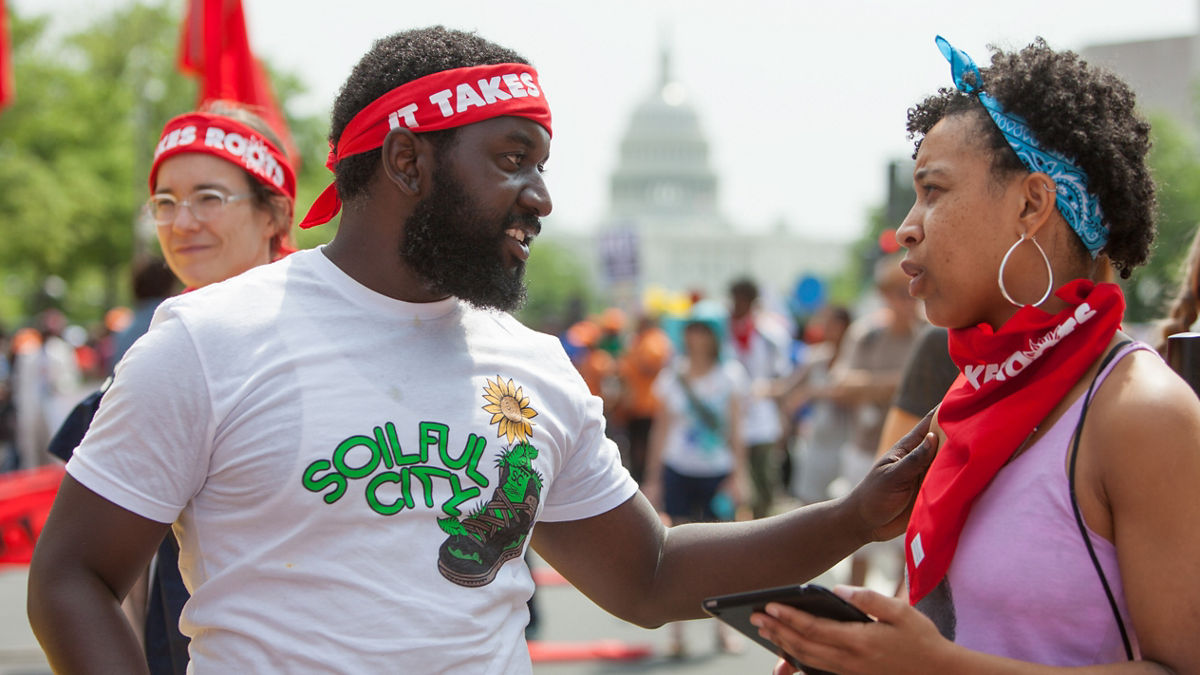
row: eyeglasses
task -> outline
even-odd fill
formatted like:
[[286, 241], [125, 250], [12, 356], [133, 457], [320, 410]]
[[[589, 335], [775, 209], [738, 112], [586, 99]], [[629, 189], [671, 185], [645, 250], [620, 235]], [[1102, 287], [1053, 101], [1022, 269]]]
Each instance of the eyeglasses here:
[[194, 219], [200, 222], [206, 222], [218, 217], [229, 203], [250, 197], [254, 193], [246, 193], [235, 195], [227, 195], [222, 191], [214, 189], [202, 189], [194, 192], [181, 202], [170, 194], [154, 194], [147, 200], [147, 208], [158, 226], [171, 225], [177, 217], [179, 205], [187, 207]]

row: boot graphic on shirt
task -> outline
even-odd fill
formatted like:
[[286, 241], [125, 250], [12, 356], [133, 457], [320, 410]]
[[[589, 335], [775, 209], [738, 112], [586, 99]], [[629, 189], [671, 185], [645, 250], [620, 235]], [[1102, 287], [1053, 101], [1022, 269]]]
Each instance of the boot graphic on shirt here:
[[462, 518], [449, 517], [439, 519], [438, 524], [449, 536], [439, 549], [438, 569], [444, 577], [457, 584], [469, 587], [483, 586], [491, 582], [505, 562], [520, 556], [536, 515], [543, 485], [543, 478], [531, 464], [538, 455], [538, 450], [528, 442], [533, 426], [529, 420], [537, 415], [520, 387], [515, 386], [511, 378], [506, 384], [498, 376], [495, 381], [488, 381], [484, 396], [489, 403], [482, 408], [493, 414], [492, 423], [499, 423], [497, 436], [506, 436], [510, 442], [520, 441], [500, 453], [497, 459], [500, 480], [489, 501], [479, 509]]
[[538, 508], [542, 486], [541, 476], [529, 464], [537, 455], [537, 449], [527, 444], [520, 444], [501, 453], [499, 458], [500, 482], [489, 502], [480, 509], [461, 519], [450, 517], [439, 519], [438, 524], [451, 536], [440, 546], [438, 567], [443, 576], [457, 584], [470, 587], [483, 586], [492, 581], [503, 563], [520, 556]]

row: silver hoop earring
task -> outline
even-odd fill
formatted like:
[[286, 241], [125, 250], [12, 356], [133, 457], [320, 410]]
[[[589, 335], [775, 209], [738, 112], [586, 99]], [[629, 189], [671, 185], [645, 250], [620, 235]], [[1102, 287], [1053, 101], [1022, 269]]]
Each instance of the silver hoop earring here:
[[1046, 291], [1037, 302], [1033, 303], [1033, 307], [1040, 306], [1049, 296], [1053, 289], [1053, 275], [1050, 263], [1047, 256], [1036, 240], [1031, 237], [1027, 238], [1023, 233], [1019, 240], [1010, 247], [1003, 258], [1000, 267], [998, 277], [998, 284], [1001, 292], [1005, 299], [1015, 306], [1021, 308], [1027, 306], [1014, 300], [1007, 290], [1003, 281], [1005, 267], [1011, 255], [1021, 243], [1028, 240], [1033, 244], [1043, 259], [1046, 266], [1048, 278], [1048, 285]]

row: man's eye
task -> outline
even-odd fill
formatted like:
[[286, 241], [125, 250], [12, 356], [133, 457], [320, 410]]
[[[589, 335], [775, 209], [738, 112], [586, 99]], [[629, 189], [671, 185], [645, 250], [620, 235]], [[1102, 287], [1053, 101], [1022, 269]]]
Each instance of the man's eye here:
[[522, 163], [524, 158], [524, 154], [520, 153], [510, 153], [505, 155], [506, 159], [512, 162], [513, 166], [520, 167]]

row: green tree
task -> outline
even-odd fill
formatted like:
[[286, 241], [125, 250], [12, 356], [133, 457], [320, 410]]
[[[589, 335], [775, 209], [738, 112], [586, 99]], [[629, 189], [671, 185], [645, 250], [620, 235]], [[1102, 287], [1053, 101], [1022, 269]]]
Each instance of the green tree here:
[[522, 322], [536, 329], [550, 329], [571, 320], [571, 312], [589, 308], [593, 301], [588, 280], [580, 272], [585, 268], [566, 247], [540, 238], [535, 245], [535, 250], [528, 260], [526, 274], [528, 297], [526, 305], [517, 315]]
[[871, 285], [876, 261], [886, 253], [880, 243], [885, 231], [898, 229], [915, 201], [915, 192], [911, 182], [912, 160], [906, 159], [890, 161], [887, 169], [888, 185], [884, 202], [870, 209], [866, 218], [866, 226], [860, 237], [851, 244], [847, 265], [831, 282], [831, 300], [843, 304], [852, 304]]
[[1128, 307], [1127, 320], [1133, 323], [1144, 323], [1164, 316], [1167, 302], [1180, 279], [1181, 267], [1195, 229], [1200, 222], [1200, 150], [1194, 132], [1165, 117], [1152, 117], [1153, 143], [1149, 161], [1158, 192], [1158, 231], [1150, 259], [1146, 265], [1136, 270], [1129, 280], [1123, 282]]
[[19, 88], [15, 104], [0, 114], [0, 179], [6, 187], [0, 194], [0, 237], [4, 242], [0, 262], [12, 283], [7, 283], [4, 308], [6, 314], [27, 315], [53, 300], [40, 292], [46, 277], [59, 277], [67, 282], [60, 302], [72, 315], [93, 318], [121, 295], [125, 270], [134, 247], [134, 220], [146, 192], [144, 167], [139, 173], [139, 159], [148, 168], [148, 151], [156, 140], [157, 129], [172, 111], [194, 99], [194, 86], [180, 77], [163, 77], [173, 71], [175, 23], [164, 8], [133, 5], [102, 19], [86, 31], [55, 41], [48, 39], [47, 17], [12, 17], [15, 71]]
[[[272, 67], [270, 63], [265, 63], [278, 101], [283, 108], [298, 153], [296, 214], [295, 219], [297, 223], [304, 217], [308, 208], [316, 198], [333, 180], [333, 175], [325, 166], [329, 150], [328, 139], [329, 123], [328, 116], [300, 115], [289, 111], [288, 103], [306, 93], [307, 87], [297, 74]], [[311, 248], [331, 240], [340, 222], [340, 214], [332, 222], [318, 227], [304, 230], [294, 229], [293, 233], [298, 248]]]

